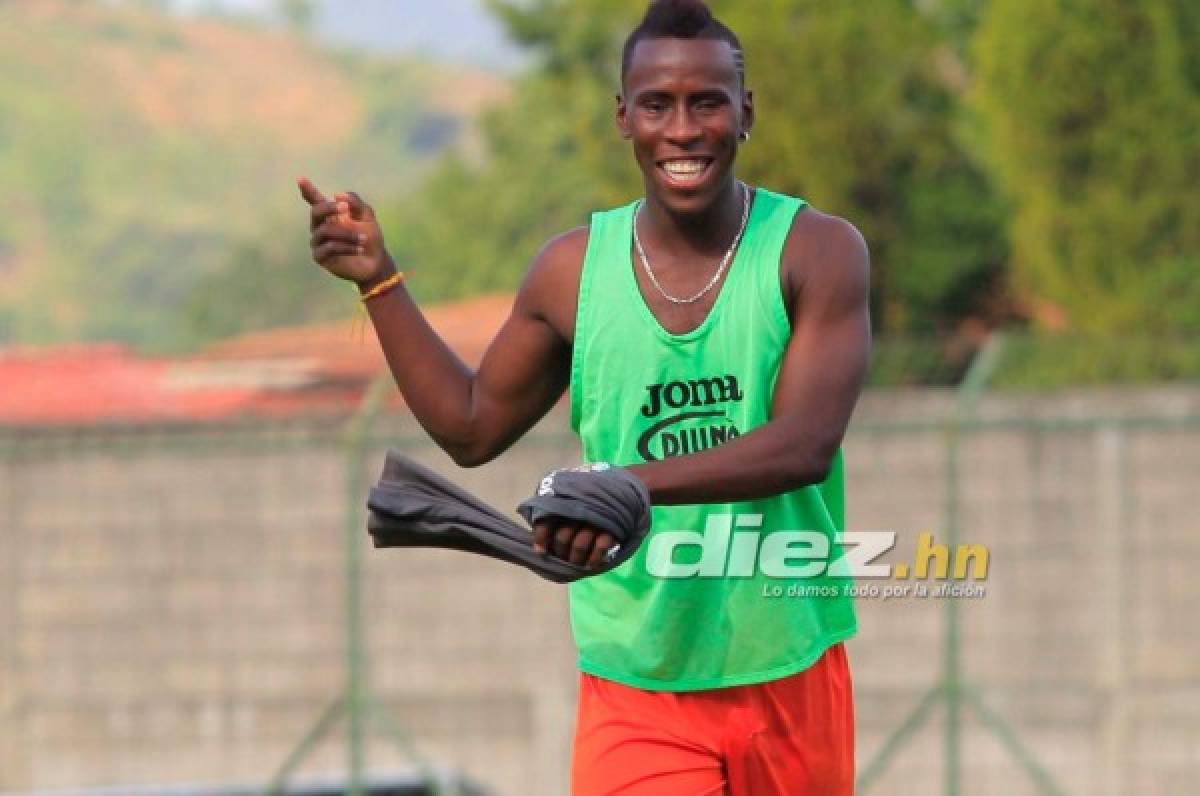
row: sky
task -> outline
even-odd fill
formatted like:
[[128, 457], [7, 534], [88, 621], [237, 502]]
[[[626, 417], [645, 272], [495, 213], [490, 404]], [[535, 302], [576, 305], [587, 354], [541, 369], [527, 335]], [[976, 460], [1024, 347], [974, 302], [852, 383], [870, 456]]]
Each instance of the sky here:
[[[318, 0], [319, 9], [315, 24], [315, 34], [328, 41], [353, 45], [376, 51], [426, 54], [440, 58], [488, 67], [514, 69], [521, 63], [517, 50], [506, 38], [502, 28], [483, 7], [483, 0]], [[271, 16], [278, 0], [171, 0], [172, 5], [179, 10], [194, 11], [218, 6], [237, 11]]]

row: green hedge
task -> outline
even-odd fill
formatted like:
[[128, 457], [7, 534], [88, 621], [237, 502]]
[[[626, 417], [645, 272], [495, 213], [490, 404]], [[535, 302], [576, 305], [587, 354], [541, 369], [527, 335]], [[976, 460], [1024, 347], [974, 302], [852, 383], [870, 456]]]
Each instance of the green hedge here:
[[[1018, 332], [1008, 334], [999, 366], [991, 382], [991, 388], [998, 390], [1045, 390], [1084, 385], [1143, 384], [1173, 381], [1200, 381], [1200, 337], [1183, 337], [1053, 335]], [[950, 386], [958, 383], [979, 347], [979, 343], [953, 338], [884, 338], [875, 340], [869, 385], [884, 387], [930, 385]]]

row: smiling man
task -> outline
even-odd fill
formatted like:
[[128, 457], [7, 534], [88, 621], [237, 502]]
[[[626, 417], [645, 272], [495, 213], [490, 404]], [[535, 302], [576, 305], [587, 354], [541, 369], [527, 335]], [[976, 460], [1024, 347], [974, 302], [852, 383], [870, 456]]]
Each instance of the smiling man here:
[[[477, 466], [501, 454], [570, 390], [572, 426], [580, 436], [585, 460], [625, 467], [645, 484], [654, 505], [648, 542], [620, 567], [570, 585], [570, 607], [581, 672], [572, 779], [575, 796], [709, 794], [757, 796], [853, 793], [854, 764], [851, 680], [843, 644], [856, 630], [853, 605], [825, 563], [839, 554], [835, 536], [844, 519], [841, 443], [864, 378], [869, 352], [868, 253], [855, 227], [791, 197], [738, 181], [734, 169], [739, 147], [747, 144], [756, 115], [738, 38], [698, 0], [656, 1], [625, 43], [615, 121], [644, 177], [645, 198], [592, 216], [590, 224], [554, 237], [538, 254], [520, 288], [512, 312], [475, 371], [465, 366], [427, 324], [397, 275], [370, 207], [352, 193], [326, 198], [302, 178], [300, 190], [311, 205], [312, 255], [326, 270], [358, 283], [398, 386], [425, 430], [462, 466]], [[534, 526], [535, 543], [547, 554], [594, 567], [615, 544], [610, 534], [550, 520]], [[821, 545], [760, 544], [769, 534], [816, 530]]]

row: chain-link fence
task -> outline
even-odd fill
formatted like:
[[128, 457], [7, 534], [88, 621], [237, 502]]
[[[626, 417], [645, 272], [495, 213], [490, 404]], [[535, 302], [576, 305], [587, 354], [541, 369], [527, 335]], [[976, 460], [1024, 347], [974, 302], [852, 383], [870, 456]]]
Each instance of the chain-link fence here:
[[[579, 457], [558, 411], [497, 463], [472, 471], [456, 471], [408, 418], [389, 414], [362, 432], [365, 450], [353, 455], [345, 418], [263, 425], [5, 430], [0, 437], [0, 790], [157, 783], [268, 783], [291, 760], [290, 781], [353, 772], [460, 775], [499, 794], [566, 794], [576, 677], [562, 589], [497, 562], [443, 551], [371, 550], [361, 524], [363, 492], [387, 446], [400, 446], [500, 506], [514, 506], [547, 470]], [[1189, 794], [1200, 777], [1200, 605], [1200, 536], [1194, 504], [1200, 481], [1200, 393], [1180, 387], [986, 397], [955, 431], [958, 403], [952, 390], [875, 391], [864, 397], [845, 447], [850, 527], [898, 531], [891, 561], [911, 561], [918, 533], [989, 547], [990, 566], [981, 597], [861, 598], [859, 635], [847, 645], [855, 683], [861, 792], [872, 794]]]

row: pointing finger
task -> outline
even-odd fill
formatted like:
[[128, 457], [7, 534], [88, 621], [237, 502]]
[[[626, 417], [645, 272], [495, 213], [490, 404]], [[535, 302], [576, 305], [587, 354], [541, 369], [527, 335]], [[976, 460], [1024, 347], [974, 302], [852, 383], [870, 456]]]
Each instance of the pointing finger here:
[[297, 182], [301, 195], [310, 205], [314, 205], [326, 199], [307, 177], [298, 177]]

